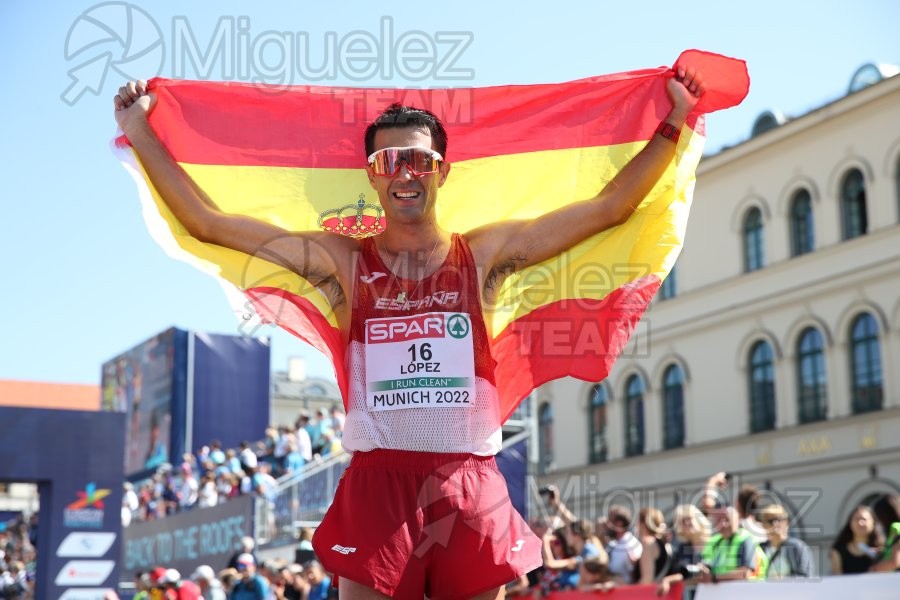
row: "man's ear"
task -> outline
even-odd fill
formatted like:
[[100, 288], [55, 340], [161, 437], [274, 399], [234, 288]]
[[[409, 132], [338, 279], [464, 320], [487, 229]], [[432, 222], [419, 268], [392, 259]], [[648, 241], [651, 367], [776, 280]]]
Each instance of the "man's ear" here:
[[366, 166], [365, 168], [370, 185], [374, 189], [376, 189], [375, 178], [376, 176], [372, 170], [371, 166]]
[[438, 182], [438, 187], [442, 187], [447, 179], [452, 165], [448, 162], [441, 162], [439, 168], [439, 172], [440, 176]]

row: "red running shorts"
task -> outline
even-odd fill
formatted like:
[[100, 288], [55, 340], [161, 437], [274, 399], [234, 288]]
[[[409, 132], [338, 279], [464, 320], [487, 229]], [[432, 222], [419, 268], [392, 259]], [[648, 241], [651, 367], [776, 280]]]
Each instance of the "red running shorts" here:
[[333, 503], [312, 539], [316, 556], [328, 571], [398, 599], [422, 600], [423, 594], [433, 600], [465, 599], [502, 586], [542, 564], [541, 543], [510, 503], [506, 483], [493, 458], [464, 454], [443, 454], [388, 450], [355, 453], [339, 484]]

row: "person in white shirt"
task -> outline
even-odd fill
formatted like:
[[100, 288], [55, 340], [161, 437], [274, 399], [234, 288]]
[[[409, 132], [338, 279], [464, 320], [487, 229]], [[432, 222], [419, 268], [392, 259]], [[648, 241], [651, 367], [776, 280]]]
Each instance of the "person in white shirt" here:
[[190, 508], [197, 504], [199, 492], [199, 484], [193, 474], [191, 466], [187, 463], [183, 463], [181, 467], [181, 483], [178, 489], [178, 495], [179, 505], [182, 510]]
[[128, 527], [132, 521], [135, 514], [139, 507], [139, 500], [130, 482], [125, 482], [123, 486], [123, 491], [121, 515], [123, 527]]
[[[312, 445], [310, 437], [301, 418], [297, 421], [296, 438], [297, 448], [305, 463], [312, 462]], [[306, 418], [306, 422], [308, 422], [308, 415]]]
[[213, 472], [209, 472], [203, 476], [198, 495], [198, 507], [202, 508], [214, 506], [218, 503], [218, 489], [217, 491], [215, 476]]
[[640, 559], [642, 554], [642, 544], [631, 532], [633, 514], [626, 506], [614, 505], [608, 510], [607, 522], [612, 538], [607, 548], [609, 559], [608, 573], [614, 577], [616, 582], [622, 584], [634, 584], [634, 567]]

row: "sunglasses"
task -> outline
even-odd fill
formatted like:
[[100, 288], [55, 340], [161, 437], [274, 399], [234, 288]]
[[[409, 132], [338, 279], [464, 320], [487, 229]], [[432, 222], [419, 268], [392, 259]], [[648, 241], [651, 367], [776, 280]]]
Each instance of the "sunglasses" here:
[[420, 147], [387, 147], [372, 153], [368, 158], [368, 163], [376, 175], [393, 177], [399, 172], [401, 163], [405, 163], [409, 171], [416, 177], [423, 175], [437, 172], [440, 164], [443, 160], [441, 154], [431, 149]]
[[785, 521], [787, 519], [780, 517], [775, 517], [773, 518], [765, 519], [760, 522], [766, 526], [771, 526]]

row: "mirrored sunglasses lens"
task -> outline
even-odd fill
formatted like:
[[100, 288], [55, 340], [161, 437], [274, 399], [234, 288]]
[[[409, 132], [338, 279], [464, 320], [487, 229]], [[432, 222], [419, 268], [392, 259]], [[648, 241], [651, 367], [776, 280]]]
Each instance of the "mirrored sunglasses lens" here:
[[385, 149], [378, 152], [374, 157], [372, 168], [375, 173], [381, 175], [392, 175], [396, 174], [401, 163], [406, 163], [411, 170], [417, 174], [435, 173], [438, 169], [438, 162], [431, 153], [419, 149], [410, 148], [406, 149]]
[[392, 150], [383, 150], [375, 154], [372, 166], [372, 168], [375, 173], [381, 175], [392, 175], [396, 170], [397, 164], [397, 152]]
[[420, 174], [427, 173], [434, 173], [437, 169], [437, 161], [433, 158], [432, 154], [422, 150], [414, 149], [409, 152], [409, 157], [407, 162], [412, 168], [416, 172]]

